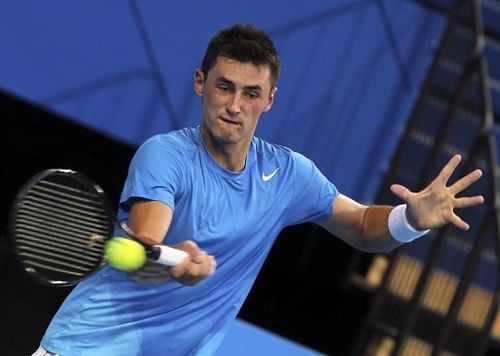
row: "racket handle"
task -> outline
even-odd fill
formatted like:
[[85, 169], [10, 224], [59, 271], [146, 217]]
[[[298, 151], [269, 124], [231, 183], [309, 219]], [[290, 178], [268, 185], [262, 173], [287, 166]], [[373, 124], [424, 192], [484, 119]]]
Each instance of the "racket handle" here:
[[174, 266], [183, 261], [186, 257], [190, 256], [186, 252], [181, 250], [177, 249], [164, 245], [154, 245], [149, 249], [148, 253], [148, 257], [161, 264], [169, 266]]

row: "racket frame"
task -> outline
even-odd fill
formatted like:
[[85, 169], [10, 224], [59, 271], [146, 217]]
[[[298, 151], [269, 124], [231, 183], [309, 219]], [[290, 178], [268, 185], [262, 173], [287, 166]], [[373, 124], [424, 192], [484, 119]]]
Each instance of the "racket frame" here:
[[16, 237], [16, 225], [20, 206], [34, 187], [38, 185], [41, 181], [49, 177], [57, 175], [66, 176], [76, 180], [80, 184], [95, 193], [108, 218], [107, 234], [99, 235], [100, 240], [103, 244], [112, 237], [115, 223], [114, 220], [115, 214], [109, 203], [106, 195], [103, 189], [87, 176], [79, 172], [70, 169], [52, 168], [39, 172], [22, 185], [15, 197], [9, 213], [8, 222], [7, 233], [13, 246], [13, 251], [16, 259], [30, 279], [40, 284], [48, 286], [65, 287], [74, 285], [94, 273], [105, 265], [105, 261], [103, 255], [104, 247], [102, 248], [100, 260], [79, 277], [71, 278], [67, 278], [64, 280], [56, 280], [48, 277], [32, 266], [29, 266], [20, 252], [18, 239]]
[[[114, 236], [115, 227], [119, 227], [127, 237], [139, 243], [145, 248], [148, 259], [158, 262], [167, 266], [175, 266], [189, 256], [185, 251], [177, 249], [164, 245], [149, 245], [140, 240], [132, 230], [128, 227], [126, 223], [117, 221], [115, 212], [112, 208], [103, 189], [91, 179], [82, 173], [69, 169], [54, 168], [45, 170], [37, 174], [27, 181], [20, 189], [14, 199], [9, 216], [8, 227], [8, 234], [13, 244], [16, 259], [28, 276], [36, 282], [44, 285], [62, 287], [71, 286], [94, 273], [105, 265], [104, 248], [105, 243]], [[100, 261], [78, 278], [69, 278], [66, 280], [54, 280], [37, 271], [33, 266], [27, 265], [19, 252], [18, 243], [16, 236], [16, 223], [20, 205], [32, 189], [45, 178], [56, 175], [63, 175], [75, 179], [86, 188], [96, 193], [96, 195], [103, 208], [108, 219], [107, 234], [98, 236], [102, 239], [103, 245], [100, 255]]]

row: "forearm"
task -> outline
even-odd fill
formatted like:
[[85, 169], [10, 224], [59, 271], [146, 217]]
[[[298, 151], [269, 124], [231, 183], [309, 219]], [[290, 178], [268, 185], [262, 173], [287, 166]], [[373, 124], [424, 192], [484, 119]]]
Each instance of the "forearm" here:
[[405, 209], [395, 209], [391, 206], [375, 205], [368, 206], [359, 203], [343, 195], [339, 195], [335, 200], [330, 218], [320, 224], [331, 233], [357, 249], [368, 252], [387, 252], [399, 246], [404, 242], [412, 241], [412, 239], [425, 233], [414, 230], [407, 224]]
[[140, 200], [135, 202], [132, 206], [129, 217], [129, 226], [135, 233], [138, 239], [145, 243], [150, 245], [161, 244], [169, 228], [173, 213], [171, 208], [165, 204], [158, 201]]
[[363, 251], [370, 252], [388, 252], [401, 245], [402, 243], [394, 239], [389, 230], [388, 219], [389, 221], [389, 216], [393, 208], [392, 206], [372, 205], [365, 208], [365, 210], [362, 218], [361, 229], [359, 232], [358, 236], [360, 247]]
[[389, 233], [388, 222], [388, 217], [393, 207], [389, 206], [373, 205], [369, 206], [361, 204], [344, 195], [340, 194], [334, 202], [330, 218], [323, 222], [321, 225], [335, 236], [341, 239], [350, 245], [365, 252], [384, 252], [389, 251], [397, 247], [401, 244], [394, 240]]
[[406, 205], [400, 205], [396, 207], [375, 205], [365, 207], [362, 217], [361, 230], [355, 234], [358, 240], [357, 244], [360, 249], [367, 252], [386, 252], [390, 251], [404, 243], [410, 242], [417, 238], [426, 234], [428, 230], [422, 231], [418, 231], [408, 222], [406, 214]]

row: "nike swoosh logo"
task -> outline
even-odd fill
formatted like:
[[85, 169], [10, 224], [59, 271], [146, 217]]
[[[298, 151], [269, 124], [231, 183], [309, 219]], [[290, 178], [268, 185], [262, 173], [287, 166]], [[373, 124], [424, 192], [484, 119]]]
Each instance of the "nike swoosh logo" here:
[[276, 169], [271, 173], [267, 175], [263, 173], [262, 174], [262, 180], [264, 181], [268, 181], [273, 178], [275, 174], [279, 171], [280, 167], [279, 167]]

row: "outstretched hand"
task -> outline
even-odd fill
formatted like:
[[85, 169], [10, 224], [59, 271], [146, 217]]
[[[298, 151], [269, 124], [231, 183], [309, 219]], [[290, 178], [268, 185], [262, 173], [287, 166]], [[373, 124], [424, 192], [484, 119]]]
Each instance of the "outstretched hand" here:
[[395, 184], [391, 186], [391, 191], [397, 196], [407, 203], [407, 219], [414, 228], [418, 230], [422, 230], [439, 228], [448, 223], [450, 223], [463, 230], [469, 230], [469, 224], [462, 220], [454, 211], [455, 208], [464, 208], [482, 204], [485, 200], [481, 195], [466, 197], [456, 197], [456, 196], [482, 177], [482, 170], [477, 169], [466, 175], [451, 185], [447, 186], [449, 180], [461, 160], [461, 156], [457, 154], [452, 157], [444, 167], [436, 178], [425, 188], [418, 192], [413, 192], [401, 185]]

